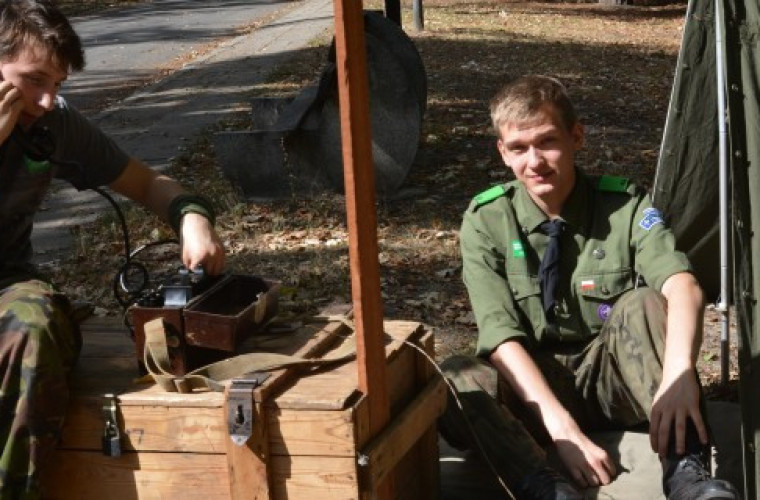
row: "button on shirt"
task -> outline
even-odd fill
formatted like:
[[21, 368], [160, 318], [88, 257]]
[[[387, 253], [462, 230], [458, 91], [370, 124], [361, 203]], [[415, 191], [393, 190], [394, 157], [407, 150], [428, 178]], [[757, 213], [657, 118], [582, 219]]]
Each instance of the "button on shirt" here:
[[538, 273], [539, 265], [550, 239], [539, 227], [547, 218], [518, 181], [507, 183], [504, 196], [480, 204], [474, 201], [465, 214], [460, 234], [464, 279], [479, 328], [477, 354], [487, 356], [505, 340], [518, 337], [525, 339], [528, 345], [540, 344], [549, 331], [559, 337], [551, 340], [567, 343], [589, 340], [598, 334], [610, 309], [620, 295], [634, 287], [636, 274], [641, 273], [648, 285], [659, 291], [667, 278], [676, 273], [691, 270], [686, 256], [675, 250], [674, 236], [663, 222], [652, 216], [650, 199], [643, 190], [633, 187], [626, 192], [599, 191], [592, 179], [577, 170], [577, 180], [560, 216], [567, 225], [561, 237], [560, 275], [557, 287], [556, 330], [548, 328], [542, 304]]

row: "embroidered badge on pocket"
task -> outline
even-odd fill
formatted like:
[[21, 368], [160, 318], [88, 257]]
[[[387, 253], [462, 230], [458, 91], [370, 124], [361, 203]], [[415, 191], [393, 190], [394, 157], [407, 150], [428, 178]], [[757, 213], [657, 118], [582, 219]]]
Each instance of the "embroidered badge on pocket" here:
[[525, 253], [523, 245], [521, 241], [519, 240], [513, 240], [511, 243], [512, 249], [512, 253], [513, 257], [518, 258], [525, 258]]

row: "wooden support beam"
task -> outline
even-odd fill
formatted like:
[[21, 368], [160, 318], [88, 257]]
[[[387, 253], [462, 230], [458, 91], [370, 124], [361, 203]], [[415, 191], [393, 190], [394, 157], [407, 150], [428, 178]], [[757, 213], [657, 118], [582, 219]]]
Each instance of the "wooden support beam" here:
[[[342, 146], [349, 241], [349, 253], [353, 302], [357, 341], [357, 357], [359, 388], [368, 398], [370, 436], [379, 433], [389, 422], [389, 407], [383, 329], [383, 313], [380, 285], [377, 240], [374, 171], [372, 159], [369, 101], [369, 90], [362, 2], [358, 0], [335, 0], [335, 34]], [[375, 492], [377, 499], [387, 499], [393, 496], [392, 479], [378, 486]]]
[[362, 453], [366, 457], [367, 465], [363, 470], [365, 475], [364, 480], [371, 485], [379, 484], [391, 470], [397, 465], [399, 461], [418, 441], [429, 429], [434, 428], [436, 420], [444, 411], [447, 401], [446, 385], [441, 378], [437, 377], [430, 380], [427, 385], [419, 394], [394, 420], [386, 429], [369, 443]]

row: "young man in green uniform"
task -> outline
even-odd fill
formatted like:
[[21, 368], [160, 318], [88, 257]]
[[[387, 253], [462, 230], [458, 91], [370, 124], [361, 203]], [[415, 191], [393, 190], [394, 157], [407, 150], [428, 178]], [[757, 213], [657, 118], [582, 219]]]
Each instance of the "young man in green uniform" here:
[[225, 259], [224, 249], [213, 227], [213, 209], [205, 198], [188, 194], [177, 182], [148, 168], [144, 163], [127, 155], [115, 143], [58, 96], [58, 91], [70, 72], [83, 69], [84, 57], [79, 37], [59, 10], [46, 0], [5, 0], [0, 3], [0, 499], [36, 498], [40, 496], [39, 469], [52, 454], [62, 426], [68, 397], [67, 376], [76, 359], [81, 342], [78, 331], [71, 318], [69, 301], [40, 277], [32, 264], [31, 232], [33, 220], [53, 177], [65, 177], [57, 162], [39, 158], [38, 146], [32, 146], [35, 137], [44, 138], [52, 158], [79, 165], [82, 170], [75, 172], [88, 187], [105, 185], [148, 208], [171, 223], [181, 240], [181, 260], [189, 268], [202, 267], [211, 275], [223, 271]]
[[[588, 430], [648, 426], [652, 449], [659, 455], [663, 468], [663, 489], [669, 499], [739, 498], [731, 484], [711, 478], [704, 465], [708, 435], [695, 363], [701, 341], [703, 295], [685, 256], [675, 250], [674, 238], [645, 193], [621, 178], [608, 177], [592, 180], [575, 167], [574, 155], [583, 145], [584, 133], [563, 86], [553, 78], [529, 75], [505, 86], [491, 102], [491, 114], [502, 158], [517, 180], [491, 189], [476, 197], [466, 212], [460, 233], [464, 277], [479, 329], [477, 358], [455, 357], [444, 362], [444, 370], [456, 386], [469, 422], [465, 421], [452, 403], [441, 421], [442, 434], [454, 445], [482, 450], [518, 499], [583, 499], [580, 489], [609, 484], [619, 473], [610, 455], [587, 437]], [[553, 444], [565, 470], [563, 475], [548, 466], [545, 448]]]

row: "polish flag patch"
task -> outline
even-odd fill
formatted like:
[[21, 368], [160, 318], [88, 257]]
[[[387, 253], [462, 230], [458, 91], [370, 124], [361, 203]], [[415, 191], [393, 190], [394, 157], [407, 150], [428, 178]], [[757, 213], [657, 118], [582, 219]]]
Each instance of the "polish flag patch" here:
[[595, 284], [594, 280], [582, 280], [580, 286], [582, 291], [590, 291], [594, 289], [595, 288]]

